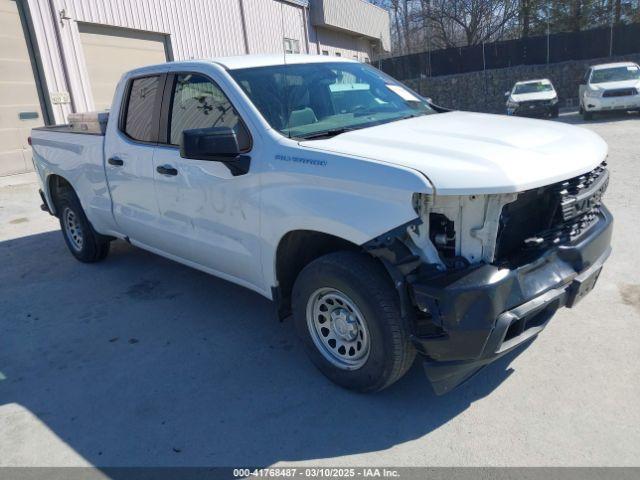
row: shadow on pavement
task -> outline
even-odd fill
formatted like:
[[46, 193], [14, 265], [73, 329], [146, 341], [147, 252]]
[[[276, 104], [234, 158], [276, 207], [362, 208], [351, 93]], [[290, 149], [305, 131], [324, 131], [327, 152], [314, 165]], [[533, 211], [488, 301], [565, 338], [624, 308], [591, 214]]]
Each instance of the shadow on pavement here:
[[[371, 395], [354, 394], [331, 385], [307, 360], [289, 322], [278, 323], [271, 303], [254, 293], [118, 242], [106, 262], [94, 266], [77, 263], [67, 252], [58, 231], [0, 243], [0, 370], [6, 378], [0, 382], [0, 405], [15, 403], [32, 412], [55, 434], [90, 463], [97, 466], [221, 466], [270, 465], [278, 461], [314, 460], [382, 450], [429, 434], [496, 389], [511, 373], [508, 365], [518, 353], [512, 353], [487, 368], [451, 394], [436, 398], [417, 363], [405, 378], [386, 391]], [[27, 452], [37, 458], [47, 455], [56, 464], [57, 452]]]
[[595, 114], [591, 120], [584, 120], [582, 116], [576, 111], [560, 115], [561, 116], [556, 120], [561, 122], [576, 125], [583, 125], [600, 124], [620, 122], [620, 121], [634, 119], [640, 119], [640, 114], [637, 112], [607, 112]]

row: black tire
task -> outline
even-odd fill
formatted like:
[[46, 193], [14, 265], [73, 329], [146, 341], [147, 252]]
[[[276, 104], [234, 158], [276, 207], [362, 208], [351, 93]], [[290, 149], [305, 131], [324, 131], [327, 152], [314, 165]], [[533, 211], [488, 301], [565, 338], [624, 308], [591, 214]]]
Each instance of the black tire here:
[[583, 110], [582, 114], [583, 118], [585, 121], [589, 121], [593, 119], [593, 112], [589, 112], [585, 110]]
[[556, 105], [556, 107], [554, 107], [551, 113], [551, 118], [556, 119], [559, 117], [559, 109]]
[[[400, 313], [398, 294], [389, 275], [380, 263], [364, 253], [350, 252], [339, 252], [324, 256], [312, 262], [301, 272], [294, 285], [292, 296], [293, 316], [297, 333], [303, 342], [310, 358], [320, 371], [333, 382], [345, 388], [362, 392], [375, 392], [388, 387], [401, 378], [413, 364], [416, 353], [409, 337], [410, 326], [405, 324]], [[325, 288], [335, 289], [349, 298], [353, 302], [364, 318], [369, 336], [369, 353], [364, 364], [356, 369], [345, 369], [334, 365], [314, 342], [313, 334], [307, 320], [307, 305], [318, 291]]]
[[[74, 191], [67, 189], [59, 193], [56, 202], [56, 208], [63, 236], [66, 244], [69, 250], [75, 258], [84, 263], [93, 263], [101, 261], [107, 257], [110, 247], [110, 239], [99, 234], [95, 231], [89, 222]], [[75, 227], [73, 230], [67, 226], [69, 222], [68, 215], [72, 216]], [[77, 240], [78, 234], [82, 240], [80, 244]], [[76, 232], [76, 240], [74, 240], [72, 232]]]

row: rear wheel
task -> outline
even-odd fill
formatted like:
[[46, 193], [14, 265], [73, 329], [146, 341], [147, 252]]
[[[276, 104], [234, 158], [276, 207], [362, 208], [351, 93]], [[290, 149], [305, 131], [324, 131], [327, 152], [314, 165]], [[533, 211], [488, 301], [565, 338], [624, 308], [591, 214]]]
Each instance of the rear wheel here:
[[94, 231], [85, 214], [75, 193], [71, 190], [67, 189], [59, 193], [56, 204], [56, 207], [60, 222], [62, 233], [68, 248], [75, 258], [82, 262], [89, 263], [97, 262], [103, 260], [108, 254], [110, 246], [110, 240]]
[[342, 387], [363, 392], [379, 391], [389, 386], [402, 377], [411, 366], [415, 357], [415, 350], [409, 339], [409, 330], [400, 313], [398, 295], [384, 267], [368, 255], [352, 252], [339, 252], [324, 256], [308, 265], [299, 276], [295, 283], [292, 297], [294, 320], [298, 334], [304, 343], [311, 360], [325, 376]]

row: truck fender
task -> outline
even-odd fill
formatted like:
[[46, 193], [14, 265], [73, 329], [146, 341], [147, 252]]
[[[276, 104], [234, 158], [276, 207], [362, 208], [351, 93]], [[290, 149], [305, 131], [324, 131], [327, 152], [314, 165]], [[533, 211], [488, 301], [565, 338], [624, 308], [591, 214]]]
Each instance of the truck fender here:
[[[262, 216], [263, 262], [265, 285], [277, 287], [278, 283], [276, 263], [279, 244], [286, 235], [295, 231], [312, 231], [338, 238], [360, 247], [383, 234], [417, 219], [418, 215], [413, 205], [414, 193], [433, 193], [433, 188], [424, 175], [412, 169], [356, 158], [313, 152], [313, 160], [297, 157], [276, 156], [272, 165], [265, 165], [261, 194]], [[299, 148], [290, 154], [301, 156]]]

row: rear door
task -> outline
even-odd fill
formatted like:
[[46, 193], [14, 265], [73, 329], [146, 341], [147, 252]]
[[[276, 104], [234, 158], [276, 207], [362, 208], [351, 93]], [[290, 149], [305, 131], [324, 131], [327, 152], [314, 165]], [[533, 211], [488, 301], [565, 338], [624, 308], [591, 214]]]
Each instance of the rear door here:
[[163, 232], [159, 237], [163, 243], [162, 250], [181, 258], [212, 270], [219, 275], [248, 286], [261, 286], [259, 230], [259, 187], [256, 175], [249, 171], [245, 173], [233, 172], [225, 163], [181, 158], [179, 145], [184, 130], [224, 126], [234, 128], [237, 133], [241, 150], [255, 159], [251, 136], [247, 127], [223, 91], [213, 79], [198, 73], [176, 72], [169, 76], [166, 87], [159, 143], [154, 157], [156, 188], [159, 207], [159, 224]]
[[[130, 79], [125, 86], [119, 117], [115, 129], [111, 120], [105, 146], [106, 173], [112, 200], [113, 214], [120, 231], [132, 240], [152, 247], [157, 234], [158, 208], [155, 194], [153, 158], [157, 143], [161, 101], [166, 78], [166, 74], [154, 74]], [[114, 117], [119, 112], [113, 112]]]

